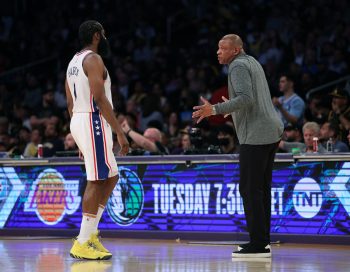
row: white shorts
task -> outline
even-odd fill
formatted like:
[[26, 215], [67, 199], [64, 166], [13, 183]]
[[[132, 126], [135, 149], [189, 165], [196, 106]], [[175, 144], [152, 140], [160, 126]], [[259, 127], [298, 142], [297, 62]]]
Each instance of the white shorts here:
[[70, 125], [71, 134], [84, 157], [87, 179], [91, 181], [98, 180], [103, 180], [118, 174], [118, 168], [113, 151], [113, 144], [112, 131], [110, 126], [99, 112], [95, 112], [93, 113], [73, 113]]

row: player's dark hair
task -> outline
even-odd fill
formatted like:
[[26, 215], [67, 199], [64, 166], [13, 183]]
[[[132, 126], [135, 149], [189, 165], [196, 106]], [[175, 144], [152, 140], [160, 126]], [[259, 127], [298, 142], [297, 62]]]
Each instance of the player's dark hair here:
[[94, 20], [89, 20], [82, 23], [79, 28], [79, 40], [82, 46], [86, 46], [91, 44], [92, 42], [93, 35], [97, 32], [101, 32], [103, 28], [101, 24], [98, 22]]

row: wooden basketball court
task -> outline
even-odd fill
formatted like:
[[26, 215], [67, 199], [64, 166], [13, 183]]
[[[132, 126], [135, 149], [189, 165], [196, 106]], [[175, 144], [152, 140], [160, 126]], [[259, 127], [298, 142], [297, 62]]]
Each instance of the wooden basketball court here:
[[329, 272], [340, 271], [350, 271], [350, 246], [330, 245], [290, 244], [272, 245], [272, 259], [231, 259], [231, 252], [236, 247], [224, 245], [213, 245], [191, 244], [186, 241], [164, 240], [118, 239], [104, 239], [103, 243], [113, 254], [113, 258], [108, 261], [81, 261], [73, 259], [68, 255], [71, 245], [71, 240], [67, 239], [25, 238], [3, 237], [0, 240], [0, 272], [32, 272], [36, 271], [43, 272], [48, 271], [52, 272], [79, 271], [86, 272], [93, 271], [97, 272], [118, 271], [138, 272], [159, 271], [169, 272], [178, 271], [211, 271], [215, 272], [224, 271], [250, 271], [254, 272], [269, 271], [286, 271], [290, 272], [309, 271], [325, 271]]

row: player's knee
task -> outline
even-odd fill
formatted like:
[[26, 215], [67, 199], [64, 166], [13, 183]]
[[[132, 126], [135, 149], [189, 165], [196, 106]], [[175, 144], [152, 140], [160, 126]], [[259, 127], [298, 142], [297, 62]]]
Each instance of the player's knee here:
[[101, 186], [103, 183], [103, 181], [99, 180], [95, 180], [87, 182], [92, 186]]

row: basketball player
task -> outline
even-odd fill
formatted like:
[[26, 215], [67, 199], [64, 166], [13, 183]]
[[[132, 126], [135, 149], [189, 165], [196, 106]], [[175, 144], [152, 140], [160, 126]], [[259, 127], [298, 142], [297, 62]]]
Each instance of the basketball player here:
[[271, 257], [270, 244], [271, 193], [272, 170], [276, 151], [283, 132], [283, 124], [271, 101], [269, 88], [262, 67], [255, 59], [244, 52], [242, 39], [237, 35], [231, 34], [225, 36], [219, 41], [217, 54], [219, 63], [228, 65], [228, 87], [230, 99], [223, 97], [224, 102], [212, 105], [202, 97], [203, 105], [194, 107], [193, 118], [198, 118], [198, 123], [207, 116], [219, 114], [232, 115], [240, 144], [240, 173], [239, 190], [242, 197], [246, 220], [251, 243], [242, 245], [232, 253], [232, 257]]
[[79, 27], [79, 38], [83, 49], [75, 55], [68, 65], [65, 84], [68, 108], [71, 118], [70, 129], [73, 137], [84, 157], [87, 177], [87, 184], [82, 203], [83, 216], [79, 235], [73, 244], [70, 254], [73, 258], [85, 259], [104, 260], [111, 258], [112, 254], [99, 242], [97, 227], [109, 197], [115, 186], [118, 179], [118, 167], [113, 152], [112, 131], [116, 133], [119, 144], [121, 148], [120, 155], [124, 155], [128, 152], [129, 144], [116, 118], [112, 108], [111, 85], [110, 77], [102, 59], [110, 53], [108, 41], [105, 36], [105, 32], [101, 24], [96, 21], [86, 21]]

